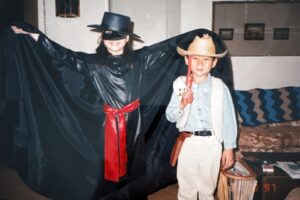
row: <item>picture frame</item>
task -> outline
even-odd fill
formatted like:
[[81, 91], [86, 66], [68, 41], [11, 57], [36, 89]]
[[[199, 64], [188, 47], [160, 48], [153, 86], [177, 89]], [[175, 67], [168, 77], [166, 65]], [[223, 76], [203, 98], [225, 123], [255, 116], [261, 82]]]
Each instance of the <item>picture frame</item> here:
[[263, 23], [246, 23], [244, 26], [244, 40], [264, 40], [264, 34], [265, 24]]
[[276, 40], [288, 40], [289, 38], [289, 28], [274, 28], [273, 31], [273, 39]]
[[80, 0], [55, 0], [55, 3], [56, 17], [69, 18], [75, 18], [80, 17]]
[[234, 30], [233, 28], [220, 28], [219, 31], [219, 36], [221, 40], [233, 40], [233, 36]]

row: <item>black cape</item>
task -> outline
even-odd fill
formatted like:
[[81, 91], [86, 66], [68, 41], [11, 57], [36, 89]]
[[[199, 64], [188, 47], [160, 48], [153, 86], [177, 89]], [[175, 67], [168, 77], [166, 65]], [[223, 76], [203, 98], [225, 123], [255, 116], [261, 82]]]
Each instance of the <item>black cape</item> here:
[[[91, 199], [96, 196], [102, 199], [122, 199], [121, 196], [128, 191], [128, 185], [123, 185], [108, 187], [109, 183], [103, 179], [103, 124], [105, 116], [102, 110], [102, 103], [109, 101], [102, 98], [115, 95], [99, 94], [99, 89], [92, 80], [92, 73], [84, 75], [77, 70], [87, 65], [91, 66], [97, 63], [98, 55], [75, 52], [66, 49], [48, 39], [41, 33], [41, 37], [57, 46], [61, 51], [76, 57], [76, 65], [69, 66], [71, 62], [66, 62], [62, 65], [57, 63], [49, 54], [51, 49], [44, 48], [27, 35], [15, 35], [9, 27], [5, 27], [1, 32], [0, 75], [0, 128], [2, 136], [6, 139], [6, 161], [11, 167], [15, 168], [25, 183], [32, 189], [41, 194], [54, 199]], [[218, 36], [213, 32], [203, 29], [198, 29], [138, 50], [134, 51], [134, 58], [139, 68], [137, 75], [142, 75], [138, 84], [138, 91], [132, 98], [139, 97], [142, 103], [138, 111], [139, 118], [142, 122], [139, 131], [145, 140], [146, 145], [142, 154], [135, 154], [132, 159], [139, 158], [145, 165], [145, 171], [137, 182], [133, 184], [132, 188], [139, 186], [151, 193], [167, 185], [176, 181], [176, 168], [172, 168], [169, 163], [170, 153], [178, 133], [175, 125], [168, 122], [165, 117], [165, 110], [172, 93], [172, 82], [180, 75], [186, 74], [186, 68], [183, 58], [175, 52], [178, 45], [186, 49], [195, 36], [209, 32], [216, 44], [217, 52], [223, 52], [225, 48]], [[221, 78], [232, 89], [232, 73], [230, 59], [228, 55], [220, 60], [211, 75]]]

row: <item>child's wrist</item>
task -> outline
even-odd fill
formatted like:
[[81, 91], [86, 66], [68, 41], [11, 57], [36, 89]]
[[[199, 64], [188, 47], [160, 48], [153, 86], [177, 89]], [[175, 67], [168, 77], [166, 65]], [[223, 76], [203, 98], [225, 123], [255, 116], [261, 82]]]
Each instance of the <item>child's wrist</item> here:
[[179, 109], [183, 111], [183, 110], [186, 105], [187, 104], [183, 101], [181, 101], [179, 105]]
[[185, 107], [180, 105], [179, 108], [179, 110], [183, 111], [184, 108]]

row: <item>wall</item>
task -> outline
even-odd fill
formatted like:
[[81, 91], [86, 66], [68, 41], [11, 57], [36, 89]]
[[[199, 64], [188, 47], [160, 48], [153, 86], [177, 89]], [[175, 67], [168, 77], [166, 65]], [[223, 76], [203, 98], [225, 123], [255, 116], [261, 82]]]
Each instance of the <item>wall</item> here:
[[[298, 74], [300, 73], [300, 56], [282, 56], [278, 57], [270, 56], [258, 56], [256, 57], [232, 57], [232, 61], [233, 67], [235, 88], [238, 89], [245, 90], [253, 88], [273, 88], [285, 86], [300, 86], [300, 79]], [[181, 7], [181, 33], [198, 27], [212, 29], [212, 17], [213, 15], [212, 0], [203, 1], [193, 0], [186, 1], [182, 0]], [[218, 0], [223, 1], [225, 0]]]
[[[224, 40], [225, 43], [231, 51], [231, 55], [238, 56], [300, 56], [300, 45], [292, 45], [295, 44], [300, 44], [300, 16], [299, 12], [300, 8], [300, 2], [290, 1], [282, 2], [284, 1], [272, 2], [271, 1], [265, 2], [222, 2], [214, 3], [214, 14], [213, 28], [218, 34], [220, 28], [233, 28], [233, 40]], [[264, 31], [262, 35], [263, 39], [261, 40], [244, 40], [244, 25], [247, 23], [259, 23], [264, 25]], [[284, 40], [274, 39], [274, 28], [288, 28], [289, 30], [288, 39]], [[272, 15], [269, 13], [276, 13], [276, 18]]]
[[300, 57], [289, 57], [287, 56], [283, 57], [269, 56], [267, 57], [232, 57], [233, 68], [234, 74], [234, 78], [235, 88], [238, 89], [245, 90], [251, 88], [275, 88], [287, 86], [300, 86], [299, 72], [300, 64]]
[[[48, 36], [61, 44], [74, 50], [79, 50], [87, 52], [93, 52], [96, 47], [97, 35], [85, 27], [87, 24], [100, 23], [104, 11], [107, 10], [110, 4], [113, 11], [117, 11], [123, 14], [129, 14], [135, 23], [135, 33], [141, 36], [145, 42], [144, 44], [135, 44], [136, 48], [145, 45], [149, 45], [167, 38], [173, 35], [198, 28], [203, 28], [212, 29], [212, 0], [203, 1], [195, 0], [155, 0], [151, 1], [141, 0], [137, 1], [131, 0], [121, 0], [101, 1], [93, 0], [85, 1], [81, 0], [81, 17], [73, 19], [64, 19], [55, 17], [55, 0], [46, 1], [46, 0], [39, 0], [39, 19], [46, 19], [46, 24], [44, 20], [39, 20], [39, 26], [42, 31], [46, 27], [46, 32]], [[278, 57], [270, 56], [261, 56], [259, 57], [232, 57], [234, 76], [234, 80], [236, 89], [266, 88], [273, 88], [291, 85], [300, 86], [300, 79], [296, 77], [299, 73], [300, 63], [300, 56], [282, 56]], [[46, 12], [43, 18], [43, 2], [45, 2]], [[174, 11], [179, 13], [173, 13]]]
[[40, 30], [44, 32], [49, 37], [60, 44], [73, 50], [77, 51], [90, 52], [94, 52], [97, 46], [97, 41], [99, 34], [95, 32], [90, 31], [87, 25], [92, 24], [100, 24], [104, 11], [108, 9], [108, 5], [106, 0], [96, 0], [80, 1], [80, 17], [76, 18], [61, 18], [55, 16], [55, 0], [38, 0], [38, 4], [39, 26]]
[[134, 32], [140, 36], [144, 41], [144, 43], [134, 42], [133, 48], [141, 48], [142, 46], [152, 44], [162, 40], [180, 34], [180, 0], [152, 0], [148, 2], [144, 1], [128, 0], [125, 1], [121, 0], [110, 0], [109, 8], [112, 12], [121, 13], [126, 15], [131, 16], [131, 20], [135, 23]]
[[23, 4], [24, 8], [24, 21], [25, 21], [35, 26], [38, 26], [38, 9], [37, 5], [38, 0], [27, 0], [26, 3]]

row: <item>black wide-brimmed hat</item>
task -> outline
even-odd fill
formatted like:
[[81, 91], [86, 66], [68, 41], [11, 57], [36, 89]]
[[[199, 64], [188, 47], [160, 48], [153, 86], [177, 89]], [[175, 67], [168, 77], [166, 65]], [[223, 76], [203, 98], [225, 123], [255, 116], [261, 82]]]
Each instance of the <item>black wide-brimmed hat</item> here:
[[103, 39], [121, 39], [128, 35], [132, 36], [135, 39], [140, 40], [140, 36], [137, 35], [132, 32], [132, 22], [130, 21], [130, 17], [123, 15], [110, 12], [105, 12], [103, 16], [101, 24], [98, 24], [88, 25], [88, 27], [92, 27], [94, 31], [99, 31], [103, 32]]

